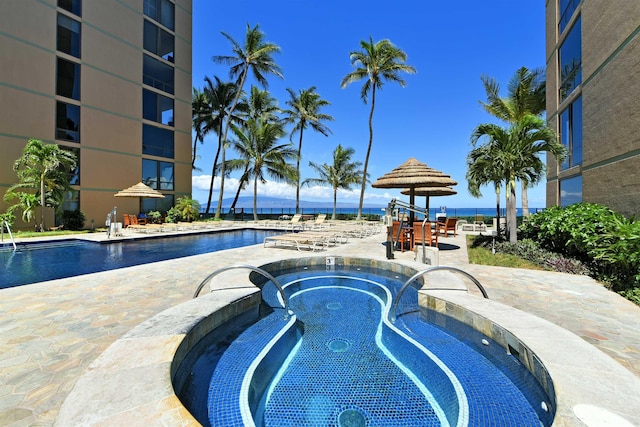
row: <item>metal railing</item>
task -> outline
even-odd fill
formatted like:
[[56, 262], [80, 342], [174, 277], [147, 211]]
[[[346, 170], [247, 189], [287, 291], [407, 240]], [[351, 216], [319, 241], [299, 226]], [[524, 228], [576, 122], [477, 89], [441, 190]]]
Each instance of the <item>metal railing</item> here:
[[[415, 274], [405, 282], [393, 300], [390, 314], [392, 323], [394, 324], [397, 318], [396, 313], [400, 298], [409, 286], [413, 285], [416, 279], [428, 273], [435, 271], [450, 271], [460, 273], [471, 280], [479, 289], [485, 299], [489, 299], [487, 292], [477, 279], [470, 274], [458, 268], [447, 266], [435, 266], [419, 272]], [[459, 290], [456, 288], [434, 288], [438, 290]], [[466, 290], [468, 292], [468, 286]]]
[[2, 241], [4, 241], [4, 229], [6, 228], [8, 233], [10, 237], [11, 243], [13, 244], [14, 250], [15, 251], [17, 250], [17, 246], [13, 237], [9, 223], [5, 219], [0, 225]]
[[285, 313], [285, 319], [292, 313], [289, 308], [289, 302], [283, 288], [273, 275], [262, 269], [251, 265], [232, 265], [221, 268], [208, 275], [199, 285], [194, 293], [193, 298], [197, 298], [202, 289], [212, 278], [221, 273], [229, 270], [242, 268], [251, 270], [263, 276], [274, 283], [281, 297], [283, 306]]

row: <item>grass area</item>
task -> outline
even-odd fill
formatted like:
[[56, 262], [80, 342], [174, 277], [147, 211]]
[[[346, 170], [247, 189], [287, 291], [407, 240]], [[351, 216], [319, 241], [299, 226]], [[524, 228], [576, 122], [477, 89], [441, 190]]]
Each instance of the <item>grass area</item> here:
[[[85, 234], [92, 233], [92, 230], [83, 230], [79, 231], [67, 230], [59, 230], [57, 231], [45, 231], [41, 232], [31, 231], [15, 231], [12, 233], [15, 238], [29, 238], [40, 237], [57, 236], [77, 234]], [[101, 230], [95, 230], [93, 232], [97, 232]]]
[[536, 270], [545, 270], [542, 267], [514, 255], [499, 253], [493, 254], [491, 250], [481, 247], [472, 247], [472, 244], [475, 237], [471, 235], [467, 235], [467, 247], [469, 262], [473, 264], [508, 267], [529, 269]]

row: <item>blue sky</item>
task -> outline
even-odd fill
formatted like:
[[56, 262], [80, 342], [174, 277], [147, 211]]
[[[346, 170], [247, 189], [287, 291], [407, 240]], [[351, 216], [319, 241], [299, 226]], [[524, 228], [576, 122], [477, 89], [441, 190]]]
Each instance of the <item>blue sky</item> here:
[[[284, 109], [289, 98], [286, 87], [297, 91], [314, 86], [321, 97], [332, 104], [322, 111], [334, 117], [335, 121], [326, 123], [333, 133], [328, 137], [307, 130], [304, 135], [302, 154], [302, 179], [315, 176], [307, 162], [331, 163], [333, 149], [339, 144], [356, 149], [355, 159], [364, 162], [368, 140], [368, 117], [370, 106], [360, 99], [361, 83], [356, 82], [344, 89], [340, 88], [341, 79], [352, 70], [348, 53], [360, 49], [360, 40], [388, 39], [408, 54], [407, 63], [418, 69], [415, 75], [405, 75], [406, 88], [389, 82], [377, 94], [374, 118], [374, 137], [369, 169], [372, 181], [413, 157], [449, 175], [458, 182], [457, 195], [432, 199], [432, 206], [489, 208], [495, 206], [495, 195], [491, 187], [483, 187], [483, 198], [472, 198], [467, 191], [465, 158], [471, 147], [469, 139], [474, 127], [481, 123], [496, 122], [478, 104], [486, 96], [479, 76], [484, 74], [494, 77], [506, 92], [507, 82], [518, 67], [536, 68], [545, 66], [544, 2], [537, 0], [510, 0], [439, 2], [416, 0], [393, 2], [382, 1], [240, 0], [229, 1], [193, 0], [193, 87], [203, 88], [205, 76], [229, 79], [227, 66], [215, 64], [211, 59], [215, 55], [231, 55], [231, 45], [221, 34], [222, 30], [242, 44], [247, 24], [259, 24], [268, 41], [278, 44], [283, 51], [274, 57], [284, 72], [284, 80], [270, 75], [268, 89]], [[195, 165], [202, 170], [193, 172], [193, 198], [206, 203], [217, 136], [211, 133], [198, 148], [199, 158]], [[367, 188], [364, 203], [386, 205], [393, 196], [408, 201], [408, 196], [401, 196], [398, 190]], [[258, 189], [258, 195], [295, 198], [295, 188], [281, 183], [270, 182]], [[302, 189], [301, 199], [311, 201], [332, 200], [331, 190], [327, 186]], [[529, 190], [529, 207], [545, 207], [545, 182]], [[352, 192], [340, 192], [338, 196], [341, 202], [358, 204], [360, 186], [354, 186]], [[224, 198], [235, 195], [237, 176], [225, 181]], [[236, 154], [229, 149], [227, 159]], [[249, 188], [240, 195], [251, 195]], [[516, 204], [520, 207], [520, 190]]]

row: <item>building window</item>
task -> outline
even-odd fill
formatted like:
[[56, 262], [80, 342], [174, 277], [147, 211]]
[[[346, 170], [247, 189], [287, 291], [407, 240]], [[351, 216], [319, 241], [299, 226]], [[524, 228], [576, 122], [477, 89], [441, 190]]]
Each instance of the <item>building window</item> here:
[[173, 67], [149, 56], [145, 54], [143, 60], [143, 83], [170, 94], [174, 94], [174, 71]]
[[141, 204], [141, 211], [147, 213], [153, 211], [158, 211], [162, 213], [165, 213], [174, 206], [174, 195], [170, 194], [166, 194], [164, 198], [143, 198]]
[[159, 94], [143, 88], [143, 118], [170, 126], [174, 126], [174, 119], [173, 115], [174, 109], [174, 100], [165, 96]]
[[559, 0], [559, 9], [560, 13], [559, 28], [561, 34], [566, 27], [578, 6], [580, 0]]
[[80, 65], [76, 63], [60, 58], [57, 58], [57, 65], [56, 94], [65, 97], [77, 100], [80, 100]]
[[174, 188], [174, 163], [159, 161], [148, 159], [142, 159], [142, 181], [150, 187], [156, 190], [167, 190], [172, 191]]
[[79, 130], [80, 116], [80, 106], [57, 101], [56, 104], [56, 139], [74, 142], [80, 142], [80, 134]]
[[169, 158], [174, 158], [174, 132], [171, 130], [161, 128], [145, 124], [143, 124], [143, 133], [142, 150], [143, 154]]
[[75, 156], [76, 160], [76, 167], [70, 171], [69, 175], [70, 181], [70, 185], [80, 185], [80, 149], [72, 147], [60, 146], [63, 150], [71, 152]]
[[58, 0], [58, 7], [59, 7], [78, 16], [81, 16], [81, 0]]
[[175, 26], [175, 8], [174, 4], [167, 0], [144, 0], [144, 14], [148, 16], [173, 31]]
[[581, 46], [581, 18], [578, 18], [575, 24], [572, 28], [559, 49], [560, 83], [559, 91], [561, 100], [566, 99], [581, 82], [582, 75], [581, 64], [581, 57], [582, 53]]
[[580, 175], [571, 178], [560, 180], [560, 205], [563, 207], [578, 203], [582, 201], [582, 176]]
[[81, 23], [64, 15], [59, 13], [57, 16], [57, 50], [59, 51], [73, 56], [79, 58], [81, 57], [80, 40], [81, 36], [80, 33]]
[[572, 167], [582, 164], [582, 99], [581, 95], [560, 114], [561, 132], [561, 143], [567, 148], [568, 156], [561, 166], [561, 170], [565, 170]]
[[144, 39], [143, 43], [144, 49], [157, 55], [170, 62], [174, 62], [174, 36], [171, 34], [163, 30], [146, 19], [144, 22]]
[[80, 209], [80, 203], [79, 201], [80, 195], [78, 190], [70, 190], [65, 193], [64, 201], [61, 206], [61, 212], [66, 210], [71, 211], [76, 211]]

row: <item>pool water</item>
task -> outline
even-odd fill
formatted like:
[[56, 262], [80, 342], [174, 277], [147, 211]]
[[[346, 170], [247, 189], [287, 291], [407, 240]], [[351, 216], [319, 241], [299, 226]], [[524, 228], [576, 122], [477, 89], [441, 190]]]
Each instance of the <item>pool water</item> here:
[[13, 247], [8, 245], [0, 246], [0, 289], [62, 278], [138, 265], [262, 243], [265, 237], [278, 232], [263, 230], [235, 230], [230, 231], [195, 234], [171, 237], [157, 237], [124, 241], [99, 243], [73, 239], [54, 242], [19, 244], [17, 251], [13, 251]]
[[331, 272], [291, 273], [277, 278], [285, 287], [295, 319], [286, 319], [279, 307], [275, 287], [268, 284], [263, 288], [263, 299], [274, 311], [241, 333], [218, 359], [210, 377], [206, 411], [208, 420], [198, 420], [213, 426], [331, 426], [335, 427], [384, 426], [504, 426], [537, 427], [550, 425], [554, 416], [542, 409], [546, 396], [538, 383], [522, 365], [498, 345], [465, 325], [445, 321], [417, 307], [417, 292], [410, 288], [401, 301], [398, 320], [394, 326], [386, 322], [392, 296], [402, 284], [403, 280], [350, 271]]

